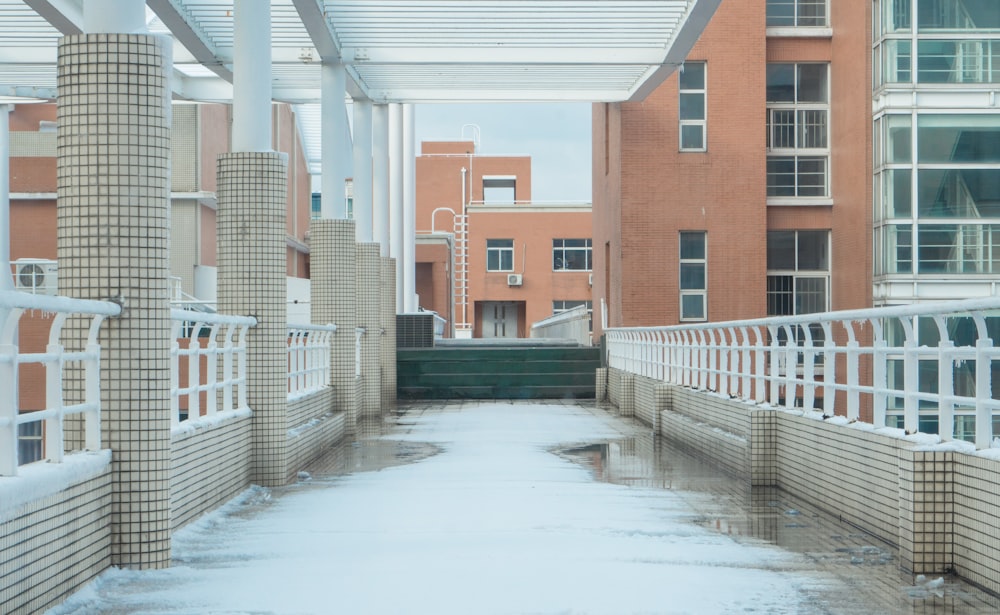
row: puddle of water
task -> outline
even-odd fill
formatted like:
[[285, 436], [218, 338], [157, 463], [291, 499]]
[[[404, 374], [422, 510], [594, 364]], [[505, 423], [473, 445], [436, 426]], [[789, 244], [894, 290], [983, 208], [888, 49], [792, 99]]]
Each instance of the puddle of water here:
[[432, 444], [419, 442], [374, 439], [342, 443], [332, 448], [323, 455], [312, 462], [300, 474], [300, 479], [319, 479], [346, 475], [361, 472], [371, 472], [419, 461], [441, 452], [440, 448]]
[[817, 613], [947, 613], [957, 615], [974, 615], [1000, 612], [1000, 599], [952, 576], [915, 577], [900, 571], [896, 548], [831, 516], [777, 488], [751, 488], [746, 480], [729, 475], [715, 465], [672, 447], [662, 438], [645, 433], [631, 438], [562, 447], [551, 451], [589, 469], [595, 480], [622, 485], [675, 491], [691, 508], [693, 522], [712, 531], [727, 535], [738, 541], [763, 541], [804, 556], [818, 570], [835, 577], [851, 589], [850, 596], [817, 596]]

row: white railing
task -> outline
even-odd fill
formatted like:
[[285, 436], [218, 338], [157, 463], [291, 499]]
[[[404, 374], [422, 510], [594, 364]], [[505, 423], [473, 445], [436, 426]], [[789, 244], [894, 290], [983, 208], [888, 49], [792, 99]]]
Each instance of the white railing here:
[[590, 313], [586, 305], [581, 305], [556, 314], [532, 324], [531, 328], [530, 337], [535, 338], [572, 340], [582, 345], [590, 345]]
[[873, 425], [884, 426], [890, 417], [909, 434], [918, 432], [922, 418], [943, 441], [958, 438], [973, 440], [977, 449], [993, 447], [993, 416], [1000, 408], [1000, 387], [993, 393], [993, 370], [1000, 370], [1000, 349], [995, 348], [990, 332], [1000, 330], [1000, 299], [992, 298], [718, 323], [652, 328], [620, 328], [607, 330], [608, 363], [611, 367], [665, 382], [717, 393], [757, 404], [820, 409], [831, 417], [840, 403], [848, 420], [859, 421], [862, 408], [871, 413]]
[[[249, 328], [258, 324], [254, 317], [224, 315], [176, 309], [171, 309], [172, 330], [171, 363], [171, 422], [176, 427], [181, 421], [181, 398], [187, 399], [187, 419], [214, 415], [218, 412], [247, 408], [247, 354], [246, 335]], [[186, 386], [180, 386], [182, 363], [185, 363]], [[186, 340], [188, 346], [181, 348], [180, 339]]]
[[288, 326], [288, 395], [289, 399], [305, 396], [322, 389], [330, 384], [330, 361], [332, 337], [337, 330], [336, 325], [319, 325], [297, 324]]
[[[99, 450], [101, 446], [100, 421], [100, 348], [97, 337], [101, 324], [106, 317], [120, 315], [121, 307], [116, 303], [73, 299], [64, 297], [37, 295], [14, 291], [0, 291], [0, 476], [13, 476], [17, 474], [19, 425], [42, 422], [44, 436], [43, 459], [55, 462], [62, 461], [65, 448], [63, 426], [65, 417], [74, 414], [83, 414], [84, 446], [86, 450]], [[18, 325], [23, 314], [33, 309], [53, 316], [45, 352], [21, 353], [18, 344]], [[45, 372], [45, 409], [19, 414], [19, 366], [25, 364], [43, 365]], [[86, 345], [83, 351], [67, 351], [60, 340], [67, 318], [80, 316], [90, 318]], [[66, 404], [63, 395], [63, 381], [66, 365], [73, 363], [82, 364], [84, 379], [83, 403]]]

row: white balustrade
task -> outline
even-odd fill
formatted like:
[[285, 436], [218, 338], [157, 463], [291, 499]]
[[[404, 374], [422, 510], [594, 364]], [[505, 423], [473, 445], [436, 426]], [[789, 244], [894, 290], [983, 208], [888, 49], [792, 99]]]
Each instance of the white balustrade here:
[[1000, 334], [1000, 298], [989, 298], [717, 323], [707, 323], [669, 327], [606, 329], [609, 367], [673, 384], [708, 391], [771, 407], [806, 408], [831, 416], [836, 412], [856, 421], [865, 413], [876, 426], [897, 425], [909, 433], [916, 433], [922, 425], [945, 440], [969, 439], [980, 449], [994, 446], [994, 417], [1000, 418], [1000, 385], [994, 394], [993, 375], [1000, 372], [1000, 353], [990, 333]]
[[[54, 462], [62, 461], [66, 445], [63, 438], [64, 418], [74, 414], [83, 414], [84, 441], [85, 450], [99, 450], [101, 446], [100, 421], [100, 347], [98, 343], [98, 333], [104, 318], [120, 314], [122, 308], [116, 303], [73, 299], [55, 296], [37, 295], [16, 291], [0, 291], [0, 477], [17, 475], [19, 425], [43, 423], [44, 441], [42, 459]], [[44, 409], [20, 414], [19, 399], [19, 367], [28, 364], [44, 366], [45, 376]], [[18, 327], [25, 312], [52, 316], [45, 352], [21, 352], [18, 341]], [[90, 319], [86, 343], [81, 351], [67, 351], [61, 341], [64, 325], [69, 317]], [[67, 404], [63, 396], [63, 382], [67, 365], [81, 364], [84, 380], [83, 403]]]
[[305, 396], [322, 389], [330, 384], [330, 361], [332, 337], [337, 331], [336, 325], [314, 325], [298, 324], [288, 326], [288, 393], [289, 399]]
[[[181, 421], [181, 399], [186, 400], [186, 420], [214, 415], [218, 412], [248, 408], [247, 397], [247, 330], [257, 324], [256, 318], [171, 309], [172, 330], [171, 363], [171, 422], [176, 427]], [[181, 363], [186, 369], [186, 387], [180, 385]], [[186, 340], [186, 347], [181, 348], [180, 339]], [[204, 411], [201, 405], [204, 398]]]

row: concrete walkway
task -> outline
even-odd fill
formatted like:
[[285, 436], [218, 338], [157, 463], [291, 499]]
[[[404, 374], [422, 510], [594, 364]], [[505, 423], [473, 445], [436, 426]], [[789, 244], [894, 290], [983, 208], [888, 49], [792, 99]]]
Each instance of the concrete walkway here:
[[772, 490], [751, 492], [742, 483], [667, 447], [638, 423], [622, 420], [589, 403], [472, 403], [407, 405], [383, 427], [383, 435], [337, 448], [315, 463], [297, 485], [275, 490], [252, 489], [236, 501], [176, 534], [173, 568], [159, 572], [110, 571], [51, 613], [168, 614], [457, 613], [722, 613], [996, 613], [1000, 602], [951, 579], [915, 580], [899, 573], [892, 549]]

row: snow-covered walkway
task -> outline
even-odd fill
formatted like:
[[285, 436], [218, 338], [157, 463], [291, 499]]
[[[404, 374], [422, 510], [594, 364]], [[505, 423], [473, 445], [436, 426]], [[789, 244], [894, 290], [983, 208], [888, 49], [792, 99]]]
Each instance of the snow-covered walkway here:
[[[642, 429], [589, 404], [499, 403], [426, 404], [410, 407], [377, 442], [349, 445], [321, 462], [296, 485], [271, 491], [258, 488], [175, 534], [173, 568], [142, 572], [110, 570], [50, 614], [375, 614], [586, 613], [619, 615], [629, 613], [829, 613], [888, 612], [879, 608], [862, 610], [866, 597], [814, 554], [787, 551], [724, 526], [727, 518], [746, 520], [748, 512], [731, 511], [712, 520], [705, 513], [719, 507], [719, 494], [686, 490], [675, 485], [659, 485], [642, 467], [613, 467], [592, 444], [632, 437]], [[891, 584], [870, 589], [899, 593], [889, 601], [912, 606], [928, 597]], [[594, 469], [574, 461], [593, 449], [602, 477], [617, 472], [620, 484], [596, 480]], [[893, 562], [861, 561], [862, 567], [893, 568]]]

